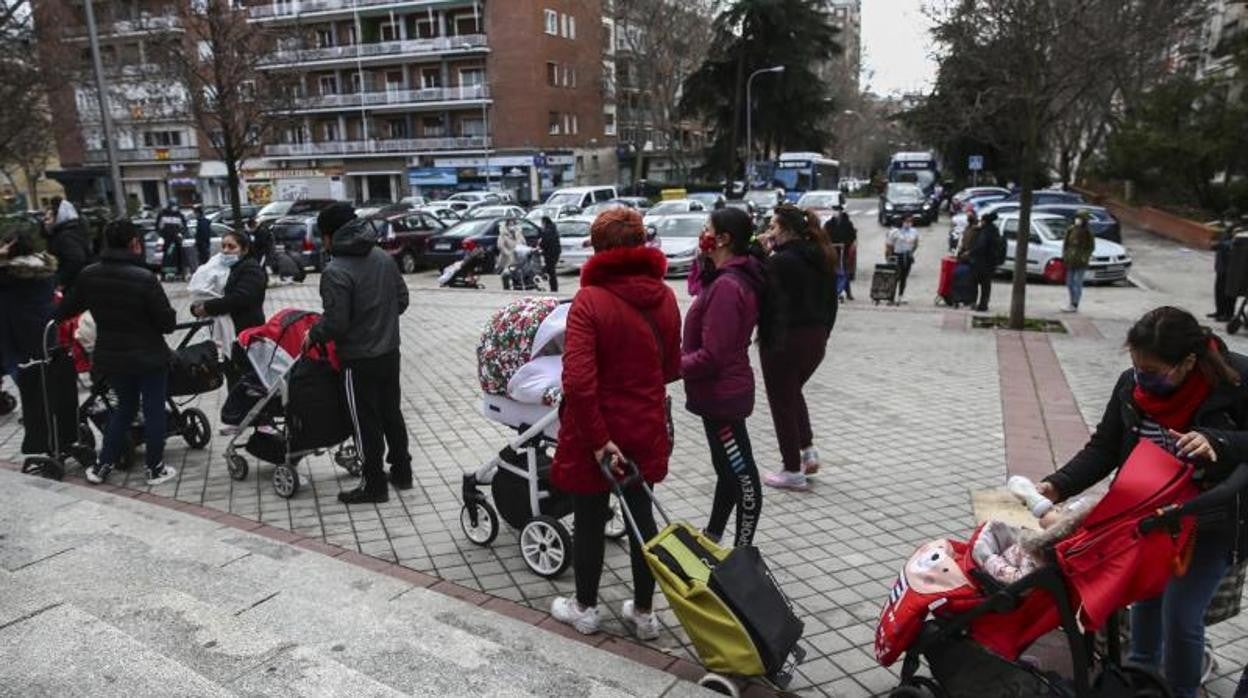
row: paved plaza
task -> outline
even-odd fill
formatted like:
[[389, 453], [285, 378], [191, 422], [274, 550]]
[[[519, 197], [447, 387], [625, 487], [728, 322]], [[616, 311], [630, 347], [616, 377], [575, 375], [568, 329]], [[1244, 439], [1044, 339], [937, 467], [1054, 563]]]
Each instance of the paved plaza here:
[[[944, 250], [947, 219], [925, 230], [905, 306], [872, 306], [866, 299], [871, 265], [882, 256], [882, 230], [874, 224], [873, 202], [853, 201], [861, 246], [856, 302], [843, 305], [825, 361], [806, 389], [824, 467], [809, 494], [766, 490], [757, 542], [805, 622], [809, 655], [791, 689], [803, 695], [863, 696], [888, 691], [895, 675], [874, 662], [871, 646], [877, 615], [901, 564], [921, 542], [943, 536], [964, 537], [974, 524], [970, 493], [1003, 485], [1007, 469], [1007, 416], [1002, 403], [1001, 342], [1009, 335], [971, 329], [967, 313], [934, 306], [937, 262]], [[442, 290], [430, 272], [408, 277], [413, 302], [402, 323], [404, 407], [412, 442], [416, 487], [380, 505], [344, 507], [335, 496], [355, 481], [325, 455], [304, 460], [305, 487], [290, 501], [273, 493], [269, 466], [254, 461], [247, 481], [231, 481], [222, 456], [225, 437], [218, 436], [201, 452], [171, 440], [165, 458], [179, 469], [179, 478], [153, 489], [155, 494], [229, 513], [401, 565], [545, 612], [553, 596], [572, 592], [572, 572], [551, 582], [533, 575], [521, 561], [515, 533], [505, 528], [490, 548], [473, 546], [459, 529], [461, 476], [484, 463], [510, 439], [508, 430], [480, 416], [475, 350], [488, 316], [512, 296], [497, 290]], [[1155, 305], [1175, 303], [1202, 315], [1211, 309], [1211, 255], [1128, 230], [1125, 241], [1136, 260], [1132, 286], [1090, 288], [1070, 334], [1035, 338], [1050, 347], [1084, 423], [1094, 425], [1118, 373], [1129, 364], [1121, 343], [1132, 319]], [[668, 479], [656, 489], [669, 514], [702, 525], [709, 510], [714, 479], [700, 421], [680, 408], [675, 412], [677, 441]], [[1237, 619], [1211, 629], [1222, 677], [1209, 686], [1212, 695], [1229, 696], [1248, 655], [1248, 622]], [[609, 634], [625, 634], [616, 616], [629, 591], [628, 557], [623, 543], [610, 543], [602, 593]], [[760, 469], [778, 468], [779, 457], [760, 375], [758, 408], [748, 423]], [[320, 308], [314, 276], [306, 283], [270, 288], [265, 310]], [[661, 653], [696, 661], [678, 624], [659, 599], [665, 633], [651, 646]], [[1054, 317], [1065, 300], [1065, 287], [1033, 285], [1029, 291], [1030, 315]], [[16, 414], [0, 418], [0, 459], [17, 461], [21, 431]], [[147, 491], [140, 469], [112, 475], [113, 484]], [[215, 421], [225, 391], [195, 400]], [[181, 317], [187, 317], [187, 294], [172, 284], [167, 287]], [[996, 283], [992, 310], [1001, 312], [1008, 304], [1008, 284]], [[682, 280], [673, 282], [684, 310], [689, 301]], [[562, 298], [575, 292], [575, 279], [564, 277]], [[1229, 338], [1233, 350], [1248, 351], [1248, 339]], [[680, 383], [670, 386], [676, 405], [684, 404]], [[0, 502], [18, 496], [5, 487]]]

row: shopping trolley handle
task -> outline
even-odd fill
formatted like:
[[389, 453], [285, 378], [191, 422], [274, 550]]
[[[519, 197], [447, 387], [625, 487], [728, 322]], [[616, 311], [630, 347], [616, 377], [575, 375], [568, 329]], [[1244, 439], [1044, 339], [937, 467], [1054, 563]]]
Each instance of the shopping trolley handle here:
[[621, 490], [627, 489], [635, 485], [641, 478], [641, 473], [635, 461], [626, 457], [621, 457], [620, 462], [624, 465], [625, 471], [623, 478], [617, 477], [612, 469], [614, 454], [605, 453], [599, 464], [601, 473], [614, 488]]
[[197, 329], [211, 325], [214, 321], [211, 319], [198, 319], [196, 320], [183, 323], [178, 323], [174, 325], [174, 331]]

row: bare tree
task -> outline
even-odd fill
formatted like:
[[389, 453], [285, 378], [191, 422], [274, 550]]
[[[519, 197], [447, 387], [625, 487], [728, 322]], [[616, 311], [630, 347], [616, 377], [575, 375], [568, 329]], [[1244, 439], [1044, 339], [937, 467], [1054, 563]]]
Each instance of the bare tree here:
[[227, 0], [198, 0], [180, 6], [179, 17], [185, 33], [159, 46], [157, 52], [159, 63], [180, 87], [178, 92], [199, 131], [225, 165], [231, 205], [235, 219], [241, 221], [240, 168], [245, 160], [261, 154], [264, 143], [271, 140], [289, 123], [297, 83], [289, 73], [265, 69], [265, 62], [289, 34], [261, 23], [248, 22], [247, 8]]
[[20, 171], [26, 176], [29, 205], [38, 205], [35, 193], [36, 182], [43, 175], [52, 145], [50, 140], [51, 120], [45, 90], [50, 73], [37, 57], [32, 8], [27, 0], [0, 0], [0, 106], [0, 167], [13, 183], [12, 171]]
[[[719, 2], [714, 0], [615, 0], [616, 63], [615, 90], [620, 104], [646, 127], [661, 135], [658, 145], [671, 160], [680, 174], [687, 174], [688, 159], [693, 149], [685, 142], [684, 133], [691, 124], [679, 111], [684, 80], [700, 66], [709, 49], [713, 35], [712, 22]], [[644, 172], [645, 148], [638, 148], [635, 173], [639, 176]]]

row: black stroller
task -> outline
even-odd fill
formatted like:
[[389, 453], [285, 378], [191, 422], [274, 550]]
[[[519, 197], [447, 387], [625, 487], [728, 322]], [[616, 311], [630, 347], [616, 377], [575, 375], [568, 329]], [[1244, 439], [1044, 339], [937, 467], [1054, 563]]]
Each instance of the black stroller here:
[[88, 439], [79, 428], [77, 417], [78, 405], [77, 376], [69, 349], [55, 341], [49, 346], [49, 336], [56, 337], [56, 321], [51, 321], [44, 327], [42, 356], [20, 364], [17, 381], [23, 410], [24, 437], [22, 443], [22, 453], [30, 454], [23, 461], [21, 472], [61, 481], [67, 469], [67, 462], [72, 460], [85, 469], [95, 465], [94, 438]]
[[[206, 414], [198, 408], [184, 406], [196, 396], [219, 389], [223, 383], [223, 374], [215, 343], [209, 340], [194, 344], [190, 343], [199, 330], [213, 324], [208, 320], [177, 324], [174, 329], [187, 331], [176, 347], [170, 369], [166, 402], [166, 437], [182, 437], [190, 448], [198, 450], [207, 447], [212, 435], [211, 425]], [[94, 374], [87, 398], [78, 412], [79, 431], [84, 441], [94, 448], [95, 440], [91, 425], [103, 433], [118, 405], [118, 397], [106, 378]], [[141, 411], [128, 431], [119, 461], [115, 466], [123, 471], [133, 464], [135, 448], [143, 439], [143, 422]], [[188, 398], [180, 402], [176, 398]]]
[[502, 277], [504, 289], [525, 291], [545, 291], [548, 287], [548, 280], [544, 272], [543, 258], [539, 249], [525, 245], [517, 246], [514, 262], [502, 271]]

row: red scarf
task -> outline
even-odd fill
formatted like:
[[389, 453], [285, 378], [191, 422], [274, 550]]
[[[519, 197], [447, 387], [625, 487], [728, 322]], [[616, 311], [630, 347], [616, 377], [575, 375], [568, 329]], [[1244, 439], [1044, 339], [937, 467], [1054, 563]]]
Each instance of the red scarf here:
[[1192, 420], [1198, 408], [1209, 396], [1212, 391], [1212, 385], [1199, 368], [1195, 368], [1176, 391], [1169, 395], [1161, 396], [1145, 391], [1137, 384], [1133, 389], [1133, 400], [1149, 417], [1163, 427], [1184, 433], [1190, 428]]

